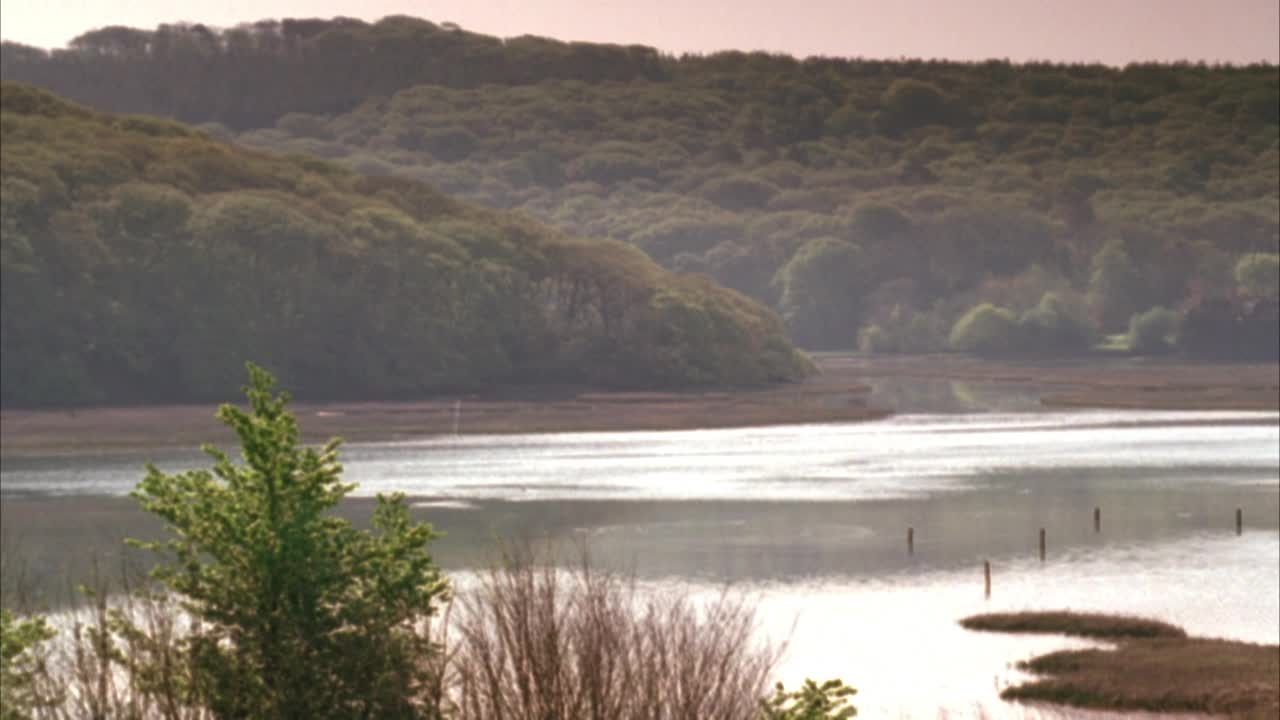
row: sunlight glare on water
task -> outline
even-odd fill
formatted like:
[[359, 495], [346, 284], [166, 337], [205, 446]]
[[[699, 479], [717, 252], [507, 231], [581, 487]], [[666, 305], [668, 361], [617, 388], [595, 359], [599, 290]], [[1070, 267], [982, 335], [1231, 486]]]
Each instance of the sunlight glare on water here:
[[[1276, 466], [1280, 430], [1274, 413], [1100, 411], [1026, 414], [897, 416], [880, 422], [685, 431], [438, 437], [409, 442], [350, 444], [343, 453], [348, 479], [358, 483], [357, 496], [397, 491], [417, 496], [458, 499], [613, 499], [847, 500], [917, 496], [964, 489], [976, 476], [1002, 472], [1058, 468], [1219, 468], [1267, 470]], [[131, 454], [67, 459], [49, 464], [7, 457], [0, 478], [3, 492], [127, 494], [139, 480], [142, 459]], [[165, 471], [207, 465], [198, 453], [163, 451], [153, 457]]]
[[[789, 683], [840, 676], [858, 689], [859, 718], [1076, 717], [1076, 712], [1008, 705], [998, 699], [1000, 689], [1022, 678], [1012, 664], [1053, 649], [1089, 646], [1081, 640], [971, 633], [956, 625], [967, 614], [991, 610], [1060, 609], [1138, 614], [1173, 622], [1194, 634], [1271, 643], [1280, 641], [1280, 427], [1276, 413], [1085, 411], [898, 416], [878, 422], [691, 431], [438, 437], [409, 442], [352, 444], [342, 451], [346, 479], [358, 483], [360, 497], [396, 490], [411, 496], [415, 511], [445, 531], [434, 552], [460, 586], [486, 561], [477, 549], [491, 546], [494, 536], [590, 541], [593, 556], [607, 567], [633, 571], [644, 587], [718, 594], [725, 585], [757, 597], [764, 635], [789, 642], [780, 675]], [[78, 498], [119, 524], [76, 535], [87, 521], [69, 510], [70, 524], [29, 523], [50, 554], [130, 534], [140, 519], [99, 496], [123, 496], [134, 487], [148, 458], [170, 472], [209, 464], [197, 453], [173, 450], [93, 456], [5, 457], [0, 478], [11, 522], [21, 517], [20, 503], [74, 503]], [[993, 564], [993, 597], [982, 598], [981, 562]], [[1043, 565], [1035, 555], [1035, 537], [1047, 527], [1050, 551]], [[1244, 535], [1235, 535], [1235, 509], [1244, 509]], [[904, 546], [907, 526], [916, 532], [913, 553]], [[1103, 508], [1103, 529], [1092, 526], [1093, 509]]]
[[1149, 468], [1195, 467], [1267, 470], [1275, 466], [1280, 429], [1268, 413], [1155, 413], [1101, 412], [963, 416], [904, 416], [873, 423], [691, 431], [437, 438], [419, 442], [355, 446], [347, 454], [348, 469], [365, 494], [395, 490], [442, 497], [523, 500], [563, 498], [626, 499], [841, 500], [916, 496], [964, 489], [977, 476], [1009, 470], [1124, 467]]

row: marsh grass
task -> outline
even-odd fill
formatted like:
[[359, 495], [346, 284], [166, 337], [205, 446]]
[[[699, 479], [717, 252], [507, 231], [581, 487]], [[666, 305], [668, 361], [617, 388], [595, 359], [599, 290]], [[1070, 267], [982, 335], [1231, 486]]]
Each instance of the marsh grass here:
[[1210, 639], [1186, 638], [1161, 638], [1125, 641], [1113, 650], [1099, 649], [1061, 651], [1038, 657], [1024, 664], [1024, 669], [1045, 677], [1004, 691], [1002, 698], [1013, 700], [1041, 700], [1084, 707], [1157, 711], [1196, 711], [1242, 717], [1274, 718], [1280, 716], [1280, 647]]
[[1049, 702], [1080, 707], [1128, 711], [1199, 712], [1251, 718], [1274, 718], [1280, 715], [1280, 646], [1188, 637], [1182, 629], [1164, 623], [1140, 618], [1064, 612], [977, 615], [960, 621], [964, 627], [976, 630], [1065, 634], [1115, 641], [1115, 647], [1052, 652], [1019, 665], [1039, 678], [1004, 690], [1001, 697], [1008, 700]]
[[1059, 612], [1020, 612], [1016, 613], [994, 613], [971, 616], [960, 620], [961, 627], [972, 630], [1013, 633], [1044, 633], [1103, 639], [1134, 638], [1186, 638], [1186, 633], [1182, 629], [1167, 623], [1140, 617], [1091, 613]]

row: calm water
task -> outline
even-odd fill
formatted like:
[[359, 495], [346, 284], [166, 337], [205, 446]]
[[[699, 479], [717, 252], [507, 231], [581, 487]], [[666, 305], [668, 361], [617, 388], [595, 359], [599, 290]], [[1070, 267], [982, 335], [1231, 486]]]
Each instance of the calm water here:
[[[935, 717], [942, 706], [950, 717], [1020, 715], [1027, 711], [998, 703], [998, 688], [1018, 678], [1009, 664], [1072, 641], [976, 634], [958, 629], [957, 618], [988, 609], [1059, 608], [1140, 613], [1170, 620], [1194, 633], [1272, 643], [1280, 641], [1280, 429], [1275, 413], [1028, 412], [1006, 396], [991, 413], [906, 414], [876, 423], [699, 431], [460, 437], [346, 447], [346, 471], [364, 496], [395, 490], [412, 495], [417, 513], [449, 534], [435, 546], [439, 560], [462, 581], [488, 558], [494, 536], [587, 543], [598, 563], [635, 573], [646, 587], [713, 593], [728, 584], [758, 599], [766, 635], [790, 642], [783, 679], [840, 676], [859, 688], [860, 717]], [[147, 458], [170, 470], [201, 464], [193, 452], [157, 452], [96, 457], [5, 458], [0, 476], [5, 532], [19, 535], [34, 574], [67, 573], [88, 547], [110, 556], [120, 537], [156, 532], [123, 496], [134, 485]], [[993, 597], [982, 597], [981, 562], [993, 562]], [[1042, 526], [1049, 533], [1047, 562], [1037, 557], [1037, 535]], [[355, 501], [346, 510], [358, 520], [368, 515], [368, 501]], [[1235, 508], [1245, 508], [1245, 533], [1235, 536]], [[915, 554], [906, 553], [906, 527], [915, 527]], [[1102, 507], [1103, 529], [1094, 533], [1093, 508]]]

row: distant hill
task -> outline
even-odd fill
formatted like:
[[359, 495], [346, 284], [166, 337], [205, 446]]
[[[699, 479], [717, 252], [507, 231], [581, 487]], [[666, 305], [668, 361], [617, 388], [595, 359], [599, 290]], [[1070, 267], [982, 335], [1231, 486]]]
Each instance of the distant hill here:
[[6, 82], [0, 88], [0, 369], [0, 398], [7, 406], [211, 400], [233, 395], [249, 358], [275, 370], [307, 399], [375, 399], [512, 384], [559, 382], [648, 387], [762, 383], [800, 378], [811, 365], [788, 344], [776, 314], [703, 278], [672, 275], [623, 242], [574, 239], [523, 217], [458, 202], [409, 179], [363, 176], [319, 159], [272, 156], [231, 146], [171, 120], [97, 113], [28, 86]]
[[372, 25], [349, 18], [265, 21], [223, 31], [197, 24], [164, 25], [153, 31], [116, 26], [88, 32], [72, 41], [67, 49], [51, 53], [9, 42], [3, 43], [3, 78], [36, 84], [102, 110], [163, 115], [190, 122], [217, 119], [237, 129], [268, 126], [288, 112], [329, 113], [349, 110], [367, 99], [422, 84], [472, 88], [492, 83], [527, 84], [552, 78], [588, 82], [665, 78], [665, 63], [654, 48], [559, 42], [531, 36], [505, 40], [398, 15]]
[[43, 85], [98, 107], [172, 115], [248, 147], [331, 158], [370, 176], [414, 178], [488, 206], [525, 211], [571, 234], [625, 240], [670, 269], [704, 274], [777, 309], [794, 341], [811, 348], [865, 347], [877, 351], [923, 351], [958, 347], [955, 331], [969, 311], [989, 303], [1018, 338], [989, 345], [1026, 352], [1075, 352], [1107, 335], [1126, 332], [1133, 318], [1161, 306], [1185, 316], [1210, 300], [1248, 309], [1233, 269], [1246, 258], [1280, 251], [1280, 70], [1276, 66], [1136, 65], [1126, 66], [805, 59], [751, 52], [670, 58], [650, 48], [568, 43], [529, 37], [502, 40], [412, 18], [394, 17], [372, 24], [346, 19], [271, 21], [219, 32], [196, 26], [164, 26], [154, 31], [111, 28], [90, 32], [53, 54], [6, 43], [3, 75]]

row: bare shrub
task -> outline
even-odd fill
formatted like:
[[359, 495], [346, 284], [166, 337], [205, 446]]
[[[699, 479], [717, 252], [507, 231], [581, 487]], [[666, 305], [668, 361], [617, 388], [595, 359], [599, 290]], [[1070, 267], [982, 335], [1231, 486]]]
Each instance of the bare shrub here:
[[746, 720], [760, 717], [760, 699], [768, 694], [770, 675], [780, 656], [778, 649], [757, 643], [754, 607], [726, 593], [702, 603], [682, 594], [647, 594], [626, 578], [592, 569], [585, 556], [574, 568], [564, 569], [525, 553], [506, 552], [500, 564], [481, 576], [476, 586], [457, 600], [449, 671], [454, 709], [466, 720], [514, 719], [565, 720]]
[[183, 659], [182, 643], [200, 630], [172, 597], [149, 589], [132, 587], [125, 572], [119, 585], [104, 580], [95, 568], [91, 586], [82, 589], [84, 604], [48, 616], [59, 635], [36, 657], [34, 679], [36, 717], [52, 720], [69, 720], [83, 718], [125, 718], [131, 720], [203, 720], [212, 716], [198, 706], [192, 672]]
[[[461, 720], [760, 720], [781, 648], [759, 641], [754, 606], [746, 599], [726, 591], [706, 598], [669, 590], [648, 590], [630, 578], [593, 569], [584, 550], [578, 563], [567, 569], [523, 547], [506, 550], [500, 563], [462, 586], [442, 616], [415, 629], [419, 637], [442, 648], [424, 660], [423, 674], [431, 679], [412, 716]], [[209, 720], [217, 715], [203, 702], [207, 683], [184, 649], [206, 635], [177, 598], [145, 585], [133, 585], [124, 572], [120, 581], [108, 582], [98, 575], [81, 594], [81, 605], [46, 616], [57, 635], [33, 655], [31, 717], [46, 720], [90, 718], [141, 720]]]

